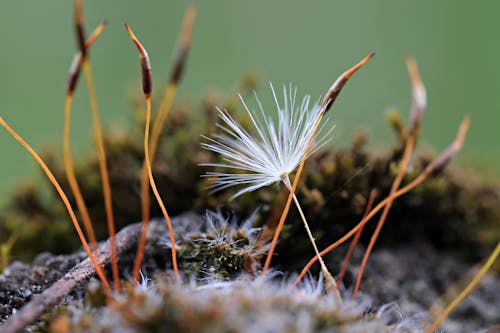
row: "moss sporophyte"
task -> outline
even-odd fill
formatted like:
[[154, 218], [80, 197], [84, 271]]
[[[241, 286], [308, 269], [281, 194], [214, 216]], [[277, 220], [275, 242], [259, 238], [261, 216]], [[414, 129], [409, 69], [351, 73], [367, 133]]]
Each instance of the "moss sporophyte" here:
[[[398, 126], [402, 144], [397, 171], [385, 198], [376, 204], [374, 190], [367, 201], [364, 218], [338, 240], [321, 251], [310, 228], [305, 207], [306, 198], [301, 201], [297, 192], [306, 161], [318, 154], [328, 141], [333, 128], [325, 117], [350, 78], [373, 58], [374, 52], [368, 55], [337, 78], [321, 100], [313, 103], [309, 94], [301, 98], [293, 85], [285, 86], [277, 92], [271, 84], [274, 105], [267, 107], [255, 96], [257, 112], [248, 105], [243, 96], [238, 95], [247, 117], [247, 126], [229, 110], [222, 107], [217, 108], [218, 121], [215, 134], [203, 133], [202, 146], [210, 156], [199, 163], [199, 169], [208, 170], [202, 180], [214, 192], [230, 192], [229, 202], [237, 201], [277, 182], [285, 185], [278, 216], [268, 225], [273, 237], [265, 237], [261, 228], [256, 228], [252, 217], [240, 226], [221, 212], [207, 213], [196, 228], [186, 229], [166, 212], [170, 198], [161, 192], [154, 165], [165, 123], [171, 110], [190, 47], [196, 11], [194, 5], [187, 9], [179, 40], [179, 47], [159, 110], [152, 122], [152, 102], [153, 88], [151, 63], [146, 49], [126, 23], [125, 29], [139, 52], [143, 91], [146, 107], [140, 166], [135, 175], [140, 182], [141, 224], [128, 226], [117, 233], [115, 222], [120, 213], [113, 206], [112, 186], [113, 178], [108, 169], [105, 134], [101, 125], [90, 59], [90, 49], [104, 30], [106, 23], [101, 23], [87, 39], [83, 22], [83, 5], [81, 0], [74, 0], [74, 22], [79, 48], [70, 67], [64, 111], [63, 148], [64, 171], [72, 196], [68, 197], [54, 174], [38, 154], [0, 116], [0, 123], [33, 157], [43, 170], [64, 204], [88, 258], [6, 321], [1, 327], [2, 332], [15, 332], [23, 329], [60, 301], [64, 295], [95, 273], [99, 277], [106, 306], [90, 312], [110, 313], [124, 327], [161, 330], [167, 325], [180, 331], [199, 326], [189, 326], [181, 320], [190, 310], [181, 312], [186, 306], [205, 319], [197, 322], [212, 328], [237, 329], [217, 311], [200, 301], [205, 296], [225, 310], [244, 316], [251, 312], [259, 317], [257, 330], [281, 327], [281, 331], [293, 328], [299, 331], [310, 329], [352, 328], [350, 324], [362, 325], [371, 320], [355, 300], [371, 252], [395, 200], [421, 184], [431, 176], [444, 168], [463, 146], [471, 118], [465, 117], [452, 144], [428, 163], [408, 182], [404, 182], [422, 123], [426, 105], [426, 92], [414, 60], [409, 58], [407, 63], [413, 90], [410, 124]], [[70, 142], [70, 128], [73, 96], [82, 70], [86, 79], [109, 242], [98, 244], [98, 237], [73, 163]], [[271, 261], [293, 201], [315, 254], [293, 283], [276, 284], [277, 274], [269, 272]], [[153, 277], [148, 284], [146, 259], [148, 232], [160, 226], [150, 222], [150, 189], [164, 218], [163, 244], [169, 253], [173, 277]], [[352, 294], [353, 300], [347, 300], [340, 285], [351, 256], [365, 226], [381, 210], [382, 214], [364, 256]], [[322, 257], [354, 236], [354, 240], [337, 282]], [[500, 244], [495, 249], [474, 279], [426, 331], [431, 332], [474, 287], [500, 254]], [[69, 321], [54, 320], [51, 327], [58, 332], [90, 329], [82, 315], [73, 327]], [[320, 264], [322, 276], [317, 283], [301, 282], [309, 269], [317, 260]], [[377, 331], [403, 331], [402, 322], [394, 325], [379, 321], [363, 327]], [[270, 326], [264, 311], [269, 304], [284, 318], [291, 321]], [[124, 267], [118, 259], [131, 246], [136, 250], [130, 267]], [[7, 259], [6, 249], [11, 247], [10, 242], [2, 247], [2, 261]], [[72, 206], [73, 201], [83, 222], [83, 230]], [[109, 281], [105, 265], [109, 262], [113, 282]], [[240, 323], [249, 325], [248, 317]]]

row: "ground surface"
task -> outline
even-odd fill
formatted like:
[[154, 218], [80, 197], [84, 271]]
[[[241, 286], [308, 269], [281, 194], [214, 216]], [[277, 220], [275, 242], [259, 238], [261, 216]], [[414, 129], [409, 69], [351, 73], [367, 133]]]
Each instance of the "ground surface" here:
[[[425, 318], [430, 306], [441, 306], [442, 296], [453, 286], [461, 287], [455, 283], [471, 272], [472, 265], [460, 261], [459, 256], [449, 253], [442, 253], [427, 244], [409, 244], [396, 248], [382, 248], [375, 251], [370, 259], [362, 286], [362, 298], [370, 302], [369, 311], [376, 311], [383, 305], [392, 304], [390, 308], [396, 320], [405, 317], [410, 317], [417, 321]], [[30, 265], [14, 261], [0, 276], [0, 322], [13, 314], [25, 303], [52, 284], [68, 270], [85, 258], [84, 253], [80, 252], [75, 254], [54, 256], [48, 253], [41, 253]], [[442, 327], [447, 332], [476, 332], [500, 323], [500, 299], [497, 294], [500, 287], [500, 277], [490, 274], [484, 280], [481, 286], [461, 304]], [[158, 245], [165, 240], [157, 235], [164, 235], [164, 223], [153, 223], [146, 263], [148, 274], [164, 270], [164, 263], [168, 261], [168, 256], [164, 245]], [[359, 249], [354, 253], [353, 264], [345, 279], [346, 288], [343, 292], [346, 298], [349, 293], [363, 252]], [[65, 298], [64, 303], [71, 303], [85, 295], [85, 283]], [[178, 220], [182, 222], [184, 231], [188, 230], [190, 225], [199, 223], [200, 218], [194, 215], [188, 215]], [[338, 267], [343, 255], [340, 250], [327, 258], [330, 267]], [[133, 257], [133, 252], [123, 254], [120, 260], [122, 267], [129, 266]], [[127, 269], [122, 269], [127, 276]]]

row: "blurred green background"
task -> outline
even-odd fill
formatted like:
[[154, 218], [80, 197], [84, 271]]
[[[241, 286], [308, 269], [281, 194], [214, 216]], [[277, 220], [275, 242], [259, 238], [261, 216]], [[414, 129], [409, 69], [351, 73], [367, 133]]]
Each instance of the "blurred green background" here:
[[[377, 55], [349, 84], [336, 104], [332, 119], [336, 126], [333, 136], [334, 144], [347, 144], [355, 128], [368, 129], [375, 150], [392, 139], [392, 133], [383, 119], [388, 106], [399, 107], [405, 118], [410, 102], [410, 87], [404, 62], [405, 55], [415, 55], [428, 91], [429, 105], [423, 132], [424, 143], [439, 151], [450, 142], [463, 115], [472, 114], [472, 129], [459, 161], [490, 177], [500, 170], [500, 102], [499, 98], [500, 78], [498, 34], [500, 30], [500, 2], [420, 1], [284, 1], [243, 1], [199, 1], [192, 51], [178, 97], [199, 97], [212, 88], [228, 91], [248, 70], [258, 71], [262, 79], [261, 90], [267, 91], [267, 80], [279, 85], [290, 82], [297, 84], [300, 91], [316, 97], [323, 94], [337, 76], [372, 50]], [[49, 145], [60, 148], [63, 117], [63, 105], [67, 71], [76, 47], [72, 23], [72, 0], [0, 1], [0, 29], [2, 36], [0, 59], [0, 114], [37, 149]], [[140, 89], [140, 73], [137, 54], [122, 25], [126, 21], [131, 25], [151, 56], [156, 87], [165, 84], [182, 18], [189, 1], [86, 0], [84, 14], [88, 33], [103, 19], [108, 19], [108, 26], [91, 53], [101, 113], [107, 128], [130, 120], [130, 93]], [[0, 200], [4, 200], [10, 188], [23, 176], [33, 177], [37, 168], [31, 158], [4, 131], [0, 131], [1, 166]], [[82, 85], [77, 94], [74, 108], [72, 141], [75, 153], [88, 152], [91, 146], [90, 122], [85, 93]]]

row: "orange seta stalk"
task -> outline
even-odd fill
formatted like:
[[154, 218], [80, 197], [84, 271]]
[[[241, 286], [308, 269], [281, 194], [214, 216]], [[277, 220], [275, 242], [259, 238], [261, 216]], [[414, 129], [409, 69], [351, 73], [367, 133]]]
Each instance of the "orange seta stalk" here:
[[154, 194], [163, 214], [166, 221], [169, 232], [172, 249], [171, 253], [172, 255], [172, 263], [174, 271], [177, 277], [179, 277], [179, 273], [177, 263], [174, 232], [171, 220], [168, 214], [164, 204], [158, 191], [152, 174], [152, 170], [150, 160], [149, 149], [148, 145], [149, 139], [149, 130], [151, 114], [151, 97], [147, 95], [146, 99], [147, 109], [146, 124], [144, 140], [144, 147], [145, 153], [146, 167], [150, 184]]
[[[131, 39], [139, 50], [141, 63], [143, 86], [143, 90], [146, 102], [146, 119], [144, 141], [145, 163], [150, 185], [166, 221], [170, 236], [172, 260], [173, 270], [178, 278], [179, 274], [176, 255], [174, 230], [169, 216], [157, 188], [152, 172], [149, 148], [149, 139], [151, 116], [151, 99], [152, 83], [151, 64], [146, 50], [138, 40], [127, 23], [125, 27]], [[134, 265], [134, 272], [139, 272], [144, 252], [144, 248], [138, 248]], [[143, 221], [143, 228], [146, 232], [141, 232], [141, 241], [144, 236], [144, 241], [147, 236], [147, 229], [150, 221]], [[134, 276], [136, 281], [139, 278]]]
[[[353, 240], [350, 245], [347, 253], [342, 264], [341, 270], [338, 276], [337, 281], [337, 286], [341, 284], [345, 275], [354, 251], [358, 243], [364, 228], [362, 226], [357, 232]], [[364, 218], [370, 211], [373, 205], [376, 195], [377, 191], [375, 189], [371, 191], [363, 216]]]
[[[410, 122], [408, 130], [406, 132], [406, 141], [402, 159], [396, 176], [391, 187], [389, 196], [393, 194], [400, 186], [409, 164], [411, 155], [413, 151], [421, 125], [426, 106], [426, 91], [421, 79], [415, 60], [409, 56], [406, 61], [408, 71], [412, 85], [412, 104], [410, 114]], [[371, 238], [362, 261], [354, 289], [352, 298], [355, 299], [359, 290], [364, 271], [369, 257], [386, 220], [393, 203], [393, 201], [389, 201], [385, 207], [380, 217], [376, 228]]]
[[118, 266], [118, 262], [115, 239], [116, 230], [112, 205], [112, 197], [106, 155], [102, 133], [102, 129], [100, 121], [95, 91], [90, 63], [86, 57], [82, 64], [86, 80], [89, 99], [91, 108], [93, 128], [94, 128], [94, 136], [99, 165], [102, 181], [102, 186], [104, 198], [105, 209], [107, 220], [108, 230], [110, 243], [112, 264], [112, 271], [115, 290], [120, 291], [120, 284]]
[[[172, 68], [171, 75], [156, 117], [154, 121], [149, 144], [150, 160], [151, 165], [153, 164], [158, 144], [163, 128], [165, 122], [174, 100], [179, 82], [182, 75], [192, 38], [192, 32], [196, 16], [196, 6], [192, 5], [186, 10], [184, 18], [183, 27], [180, 36], [180, 44], [178, 52]], [[141, 199], [142, 221], [149, 221], [150, 217], [150, 199], [148, 175], [145, 162], [143, 164], [141, 174]], [[138, 252], [143, 251], [146, 243], [146, 238], [144, 234], [148, 228], [141, 229], [141, 235], [138, 248]], [[133, 275], [136, 282], [139, 275], [140, 262], [134, 270]]]
[[[69, 72], [68, 85], [64, 106], [64, 118], [63, 141], [63, 153], [64, 165], [67, 179], [75, 200], [84, 225], [85, 230], [89, 239], [91, 247], [94, 252], [97, 250], [97, 242], [91, 219], [77, 180], [75, 174], [71, 155], [70, 135], [71, 113], [73, 95], [81, 69], [81, 51], [75, 55]], [[87, 49], [91, 46], [102, 32], [107, 22], [102, 22], [94, 31], [91, 36], [87, 39], [85, 46]]]
[[75, 174], [71, 154], [71, 150], [69, 138], [70, 129], [71, 107], [73, 98], [73, 94], [68, 94], [66, 97], [64, 109], [64, 123], [63, 146], [63, 154], [64, 164], [67, 180], [74, 197], [78, 210], [83, 221], [84, 227], [89, 238], [90, 244], [94, 253], [97, 249], [97, 242], [91, 219], [77, 180]]
[[73, 225], [84, 248], [97, 274], [103, 283], [103, 288], [109, 296], [111, 289], [102, 269], [97, 262], [91, 251], [71, 205], [68, 198], [53, 174], [41, 158], [22, 137], [17, 134], [5, 121], [1, 116], [0, 119], [0, 124], [8, 131], [10, 135], [20, 143], [36, 161], [40, 166], [49, 180], [54, 186], [65, 206], [72, 221]]
[[101, 177], [107, 223], [111, 250], [112, 271], [115, 290], [120, 291], [120, 284], [115, 239], [115, 224], [112, 206], [112, 198], [105, 150], [103, 141], [102, 130], [92, 72], [91, 66], [88, 57], [83, 26], [83, 7], [82, 0], [75, 0], [74, 11], [74, 19], [77, 37], [80, 46], [81, 58], [81, 63], [85, 76], [89, 101], [91, 110], [93, 130]]
[[331, 107], [345, 85], [352, 75], [367, 63], [375, 54], [371, 53], [364, 58], [357, 64], [342, 74], [331, 86], [324, 99], [321, 107], [322, 111], [320, 115], [317, 119], [310, 139], [294, 178], [294, 180], [284, 208], [277, 227], [275, 231], [265, 263], [262, 271], [262, 275], [266, 274], [271, 262], [277, 243], [280, 234], [284, 225], [287, 216], [301, 175], [305, 164], [305, 158], [308, 154], [313, 141], [313, 139], [319, 127], [321, 120]]
[[[365, 216], [362, 220], [345, 235], [319, 253], [322, 257], [346, 241], [351, 237], [383, 208], [388, 203], [407, 193], [427, 179], [432, 174], [440, 170], [446, 166], [452, 158], [456, 155], [463, 145], [465, 139], [470, 125], [470, 117], [466, 116], [462, 121], [455, 139], [453, 143], [428, 165], [420, 175], [408, 184], [387, 197], [371, 210], [369, 214]], [[317, 257], [315, 255], [307, 264], [301, 272], [294, 283], [294, 287], [298, 285], [312, 265], [317, 261]]]
[[[377, 239], [387, 218], [389, 212], [393, 204], [393, 200], [389, 200], [385, 206], [375, 230], [371, 237], [370, 242], [367, 248], [361, 264], [353, 293], [352, 298], [355, 299], [359, 290], [363, 274], [369, 257]], [[407, 141], [398, 173], [391, 187], [389, 196], [393, 195], [397, 190], [401, 183], [408, 166], [413, 149], [415, 140], [414, 136], [410, 136]]]

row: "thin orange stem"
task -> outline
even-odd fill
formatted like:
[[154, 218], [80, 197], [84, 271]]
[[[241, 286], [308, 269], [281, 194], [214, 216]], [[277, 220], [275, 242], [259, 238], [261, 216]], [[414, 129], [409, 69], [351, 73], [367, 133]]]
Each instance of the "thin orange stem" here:
[[141, 265], [146, 244], [147, 240], [147, 234], [149, 225], [150, 215], [150, 205], [149, 184], [148, 179], [149, 181], [148, 173], [143, 162], [143, 168], [141, 172], [141, 200], [142, 222], [141, 231], [138, 243], [135, 259], [133, 271], [133, 278], [136, 283], [139, 278]]
[[[137, 48], [140, 54], [143, 89], [146, 102], [146, 118], [144, 142], [145, 163], [151, 187], [164, 216], [169, 230], [172, 247], [172, 263], [174, 271], [177, 277], [179, 277], [179, 273], [177, 263], [175, 245], [175, 237], [171, 221], [164, 204], [158, 191], [156, 186], [152, 172], [150, 155], [149, 150], [149, 136], [151, 117], [151, 102], [152, 80], [152, 75], [150, 59], [146, 50], [136, 37], [128, 24], [124, 24], [129, 36]], [[142, 220], [142, 228], [140, 238], [140, 242], [137, 251], [134, 266], [134, 279], [137, 281], [144, 253], [145, 244], [147, 236], [147, 230], [150, 219]]]
[[87, 58], [82, 58], [82, 67], [85, 75], [88, 95], [92, 117], [93, 130], [95, 142], [102, 182], [102, 187], [104, 198], [105, 210], [106, 214], [111, 251], [112, 269], [114, 287], [116, 291], [120, 292], [120, 285], [117, 254], [115, 240], [115, 224], [112, 205], [112, 197], [105, 149], [98, 107], [91, 66]]
[[[387, 218], [389, 212], [391, 208], [394, 201], [390, 200], [385, 206], [379, 219], [378, 223], [374, 232], [371, 238], [362, 261], [358, 275], [353, 293], [352, 298], [355, 299], [359, 290], [360, 285], [367, 262], [373, 248], [378, 237]], [[407, 140], [401, 163], [398, 172], [394, 181], [391, 187], [389, 196], [396, 192], [399, 187], [400, 186], [409, 163], [411, 155], [413, 151], [415, 139], [413, 135], [410, 135]]]
[[[352, 242], [351, 243], [347, 253], [342, 264], [341, 270], [338, 276], [337, 281], [337, 285], [340, 285], [342, 282], [348, 267], [354, 251], [358, 243], [364, 228], [362, 226], [357, 232]], [[376, 196], [376, 190], [372, 190], [369, 197], [363, 216], [364, 218], [368, 214], [372, 207]]]
[[[153, 164], [157, 147], [162, 130], [164, 122], [172, 105], [177, 89], [177, 84], [169, 84], [166, 90], [165, 97], [162, 102], [158, 113], [155, 119], [151, 135], [151, 138], [149, 146], [151, 159], [149, 163]], [[137, 253], [144, 251], [147, 239], [147, 233], [150, 217], [150, 204], [149, 179], [145, 160], [142, 167], [140, 183], [141, 193], [141, 204], [143, 227], [141, 230]], [[141, 263], [139, 260], [134, 267], [133, 274], [134, 280], [138, 281]]]
[[[74, 5], [74, 21], [77, 40], [79, 44], [81, 57], [80, 61], [85, 75], [88, 96], [91, 110], [93, 131], [102, 183], [103, 194], [107, 221], [111, 253], [112, 270], [114, 286], [115, 290], [119, 292], [120, 288], [118, 265], [115, 240], [115, 223], [113, 214], [112, 203], [111, 190], [106, 159], [106, 155], [102, 135], [102, 129], [94, 84], [91, 66], [88, 56], [88, 45], [94, 42], [95, 33], [91, 36], [89, 40], [85, 40], [85, 33], [83, 23], [83, 0], [75, 0]], [[104, 28], [105, 22], [96, 29], [97, 36], [102, 32], [102, 28]]]
[[154, 159], [161, 134], [167, 117], [171, 109], [178, 87], [176, 83], [169, 83], [167, 87], [165, 92], [165, 96], [161, 103], [158, 113], [154, 120], [152, 129], [151, 134], [151, 139], [149, 147], [152, 159]]
[[[75, 199], [77, 206], [82, 218], [86, 232], [90, 240], [91, 246], [93, 251], [96, 252], [97, 248], [97, 242], [91, 219], [77, 180], [75, 175], [71, 152], [70, 137], [72, 103], [74, 94], [81, 70], [82, 52], [80, 51], [75, 56], [71, 65], [68, 80], [67, 92], [64, 107], [63, 151], [63, 155], [65, 170], [68, 182]], [[91, 35], [86, 41], [84, 47], [86, 49], [90, 48], [100, 35], [106, 26], [106, 21], [104, 21], [98, 25]], [[74, 17], [79, 17], [82, 15], [79, 14]]]
[[500, 242], [499, 242], [481, 269], [476, 275], [473, 279], [466, 287], [448, 306], [443, 312], [435, 321], [425, 332], [430, 333], [434, 332], [445, 318], [466, 298], [472, 291], [477, 285], [493, 264], [500, 255]]
[[[362, 220], [345, 235], [334, 243], [329, 246], [319, 253], [323, 256], [330, 252], [337, 247], [342, 244], [350, 238], [362, 227], [376, 214], [390, 201], [395, 199], [405, 194], [411, 190], [415, 187], [419, 185], [426, 179], [427, 175], [421, 174], [410, 183], [404, 187], [397, 191], [392, 195], [383, 200], [376, 206], [371, 210], [369, 214], [365, 216]], [[307, 264], [299, 275], [294, 283], [294, 287], [299, 283], [313, 264], [317, 261], [317, 257], [313, 257]]]
[[[465, 116], [459, 128], [457, 135], [453, 143], [438, 156], [425, 168], [423, 172], [412, 181], [383, 200], [366, 216], [354, 227], [345, 235], [319, 253], [322, 257], [346, 241], [351, 237], [388, 203], [407, 193], [420, 184], [430, 175], [437, 170], [439, 170], [445, 166], [461, 148], [466, 137], [470, 123], [470, 116]], [[317, 257], [315, 255], [308, 263], [301, 272], [294, 283], [295, 287], [303, 278], [312, 265], [317, 261]]]
[[66, 97], [64, 109], [64, 119], [63, 142], [63, 156], [66, 175], [69, 184], [73, 194], [84, 225], [85, 230], [89, 238], [91, 246], [93, 251], [96, 252], [97, 248], [97, 242], [91, 219], [86, 205], [74, 172], [73, 162], [71, 156], [70, 136], [71, 110], [73, 95], [69, 93]]
[[53, 185], [58, 193], [70, 216], [71, 220], [81, 242], [97, 274], [101, 280], [106, 293], [109, 294], [111, 290], [110, 286], [101, 268], [94, 257], [89, 247], [69, 200], [53, 174], [41, 158], [22, 137], [17, 134], [5, 121], [1, 116], [0, 118], [0, 123], [9, 133], [12, 136], [25, 148], [41, 167], [49, 180]]
[[[180, 34], [180, 47], [172, 68], [170, 78], [162, 101], [158, 112], [153, 123], [149, 147], [151, 160], [150, 161], [151, 165], [153, 164], [158, 144], [163, 128], [166, 119], [171, 108], [176, 94], [179, 81], [182, 75], [183, 70], [192, 38], [192, 32], [196, 16], [196, 7], [192, 4], [186, 11], [184, 18], [183, 27]], [[140, 180], [141, 198], [141, 206], [143, 226], [139, 241], [137, 253], [143, 252], [147, 239], [146, 235], [150, 217], [150, 197], [148, 179], [148, 175], [145, 163], [143, 163]], [[136, 282], [139, 277], [139, 271], [141, 262], [136, 262], [133, 275]]]
[[146, 167], [148, 174], [149, 182], [158, 203], [161, 209], [167, 224], [170, 236], [170, 240], [172, 245], [171, 253], [172, 255], [172, 261], [173, 269], [177, 277], [179, 277], [179, 273], [177, 263], [175, 244], [175, 239], [174, 232], [171, 221], [164, 204], [158, 191], [153, 177], [150, 160], [149, 151], [149, 130], [151, 114], [151, 98], [148, 96], [146, 100], [147, 105], [144, 144], [145, 155]]

